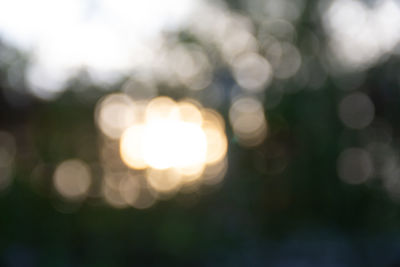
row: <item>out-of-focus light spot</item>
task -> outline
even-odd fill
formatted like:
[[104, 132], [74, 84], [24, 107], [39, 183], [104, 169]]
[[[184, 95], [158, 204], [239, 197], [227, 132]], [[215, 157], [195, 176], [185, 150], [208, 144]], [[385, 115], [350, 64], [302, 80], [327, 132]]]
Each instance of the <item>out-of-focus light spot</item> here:
[[140, 177], [132, 175], [127, 171], [106, 171], [106, 172], [103, 178], [103, 184], [102, 189], [103, 195], [105, 199], [108, 204], [114, 207], [121, 208], [127, 207], [129, 205], [133, 207], [140, 193], [141, 187], [140, 182]]
[[203, 122], [203, 118], [201, 112], [198, 107], [194, 104], [190, 102], [180, 102], [177, 107], [178, 107], [178, 111], [180, 120], [184, 122], [191, 123], [201, 126]]
[[[242, 53], [249, 52], [256, 52], [258, 48], [257, 41], [253, 35], [253, 25], [250, 19], [244, 16], [226, 10], [226, 8], [220, 8], [220, 6], [214, 5], [199, 10], [204, 14], [195, 24], [194, 30], [205, 37], [206, 40], [209, 39], [213, 41], [214, 45], [216, 45], [226, 62], [231, 63], [233, 59]], [[206, 20], [203, 18], [209, 18]]]
[[104, 199], [110, 206], [117, 208], [124, 208], [128, 206], [128, 205], [125, 200], [120, 191], [119, 188], [114, 188], [109, 185], [105, 182], [103, 184], [102, 191]]
[[276, 0], [269, 0], [260, 2], [265, 4], [264, 9], [266, 13], [269, 17], [275, 18], [279, 18], [288, 20], [293, 21], [297, 19], [302, 13], [304, 8], [304, 1]]
[[249, 97], [242, 97], [235, 100], [230, 109], [229, 114], [230, 121], [234, 132], [239, 141], [242, 145], [251, 147], [259, 144], [263, 142], [266, 136], [267, 132], [267, 123], [264, 114], [264, 110], [262, 105], [257, 99]]
[[250, 91], [257, 92], [261, 91], [266, 88], [272, 79], [273, 74], [272, 69], [268, 61], [264, 58], [258, 54], [254, 53], [248, 53], [240, 56], [233, 61], [233, 71], [235, 78], [239, 85], [245, 89]]
[[66, 83], [81, 68], [87, 68], [94, 80], [101, 83], [116, 76], [120, 77], [125, 73], [133, 68], [147, 65], [152, 55], [152, 50], [157, 46], [157, 42], [153, 42], [152, 38], [159, 35], [164, 28], [174, 29], [185, 21], [191, 11], [200, 1], [174, 0], [168, 3], [158, 0], [141, 1], [109, 0], [95, 1], [95, 8], [86, 2], [74, 0], [66, 0], [55, 3], [48, 0], [39, 0], [35, 5], [26, 0], [0, 1], [0, 31], [2, 38], [27, 52], [34, 54], [34, 58], [27, 74], [27, 81], [35, 96], [46, 99], [52, 98], [63, 90]]
[[206, 164], [213, 164], [222, 160], [225, 156], [227, 152], [228, 146], [228, 142], [225, 133], [225, 126], [224, 121], [221, 115], [213, 110], [209, 109], [203, 109], [202, 113], [204, 121], [203, 122], [203, 130], [206, 136], [207, 141], [207, 145]]
[[398, 151], [389, 143], [373, 142], [368, 145], [368, 151], [371, 156], [373, 160], [374, 172], [375, 175], [382, 180], [383, 186], [390, 198], [396, 202], [400, 202], [400, 159]]
[[370, 99], [366, 94], [360, 92], [356, 92], [347, 96], [340, 101], [339, 106], [339, 116], [342, 121], [347, 127], [355, 129], [361, 129], [367, 126], [373, 121], [375, 113], [375, 109], [374, 105]]
[[295, 40], [296, 32], [296, 31], [293, 25], [287, 21], [279, 19], [277, 20], [267, 20], [262, 23], [258, 35], [261, 41], [266, 41], [267, 37], [273, 36], [281, 41], [286, 41], [291, 42]]
[[112, 188], [116, 190], [118, 190], [120, 185], [123, 180], [125, 180], [128, 175], [129, 175], [127, 171], [117, 171], [105, 169], [103, 177], [103, 181], [107, 186]]
[[238, 56], [243, 53], [250, 52], [256, 52], [258, 48], [257, 40], [255, 38], [252, 34], [246, 31], [242, 31], [234, 28], [231, 28], [221, 40], [220, 47], [222, 53], [224, 57], [227, 62], [231, 62]]
[[226, 173], [228, 168], [227, 160], [225, 157], [224, 159], [217, 162], [213, 164], [209, 164], [204, 171], [204, 183], [207, 184], [216, 184], [221, 182], [225, 176]]
[[[130, 137], [132, 131], [138, 132], [136, 125], [127, 130], [121, 142], [121, 151], [124, 161], [128, 160], [129, 153], [135, 153], [136, 162], [141, 157], [143, 161], [142, 167], [145, 167], [144, 162], [153, 168], [160, 169], [165, 169], [173, 167], [180, 168], [188, 167], [199, 164], [205, 161], [206, 153], [206, 138], [201, 127], [202, 120], [200, 111], [192, 104], [184, 102], [177, 105], [172, 99], [165, 97], [160, 97], [151, 101], [148, 105], [146, 111], [146, 123], [143, 129], [143, 138]], [[134, 149], [126, 145], [133, 143], [142, 148]], [[130, 141], [130, 139], [135, 139], [135, 141]], [[134, 167], [133, 163], [129, 165]]]
[[265, 56], [268, 60], [272, 66], [279, 66], [282, 57], [283, 51], [281, 42], [279, 41], [274, 37], [270, 35], [267, 35], [260, 39], [260, 44], [263, 50]]
[[147, 125], [144, 144], [145, 148], [144, 158], [152, 168], [163, 169], [174, 167], [180, 168], [189, 167], [204, 162], [206, 154], [206, 138], [200, 126], [192, 123], [188, 123], [177, 120], [168, 120], [164, 121], [157, 121], [151, 122]]
[[171, 119], [177, 119], [179, 115], [176, 111], [177, 106], [175, 102], [175, 101], [168, 97], [157, 97], [150, 101], [147, 106], [145, 114], [145, 119], [146, 123], [162, 121]]
[[336, 71], [365, 69], [376, 62], [381, 57], [395, 48], [400, 39], [400, 8], [396, 1], [390, 0], [377, 1], [373, 8], [369, 7], [361, 1], [349, 0], [336, 0], [330, 2], [329, 6], [323, 13], [323, 21], [330, 40], [331, 60], [338, 63], [341, 68], [336, 66], [331, 70]]
[[147, 163], [144, 158], [145, 149], [144, 145], [145, 135], [146, 134], [145, 129], [145, 125], [134, 125], [125, 130], [121, 138], [120, 145], [120, 149], [121, 157], [124, 163], [130, 167], [136, 169], [144, 169], [148, 167]]
[[170, 64], [172, 69], [182, 83], [188, 87], [193, 90], [199, 90], [204, 88], [208, 86], [211, 82], [211, 78], [212, 74], [211, 70], [211, 66], [207, 57], [200, 47], [195, 46], [187, 46], [186, 47], [180, 46], [175, 47], [170, 53], [169, 56]]
[[136, 177], [128, 175], [125, 179], [121, 181], [119, 186], [121, 194], [125, 202], [131, 206], [134, 206], [139, 196], [141, 190], [141, 186], [139, 180], [140, 177]]
[[178, 169], [179, 171], [182, 175], [184, 183], [190, 184], [191, 183], [196, 182], [201, 179], [206, 165], [204, 162], [203, 162], [187, 167], [182, 167]]
[[131, 205], [135, 208], [140, 209], [147, 209], [153, 206], [157, 200], [154, 194], [146, 187], [142, 185], [141, 189], [137, 198], [133, 204]]
[[286, 79], [291, 77], [296, 74], [299, 69], [301, 65], [302, 59], [301, 61], [301, 56], [297, 48], [291, 44], [287, 42], [285, 42], [280, 45], [281, 52], [279, 60], [279, 63], [273, 65], [274, 71], [274, 76], [280, 79]]
[[223, 118], [219, 113], [214, 110], [210, 109], [203, 109], [202, 112], [203, 120], [205, 125], [212, 125], [216, 127], [221, 131], [224, 133], [225, 131], [225, 122]]
[[207, 141], [207, 149], [206, 160], [207, 164], [210, 164], [221, 161], [225, 156], [227, 151], [228, 145], [226, 137], [222, 131], [218, 128], [218, 126], [211, 122], [207, 121], [206, 122], [203, 128], [203, 129], [205, 133]]
[[169, 97], [157, 97], [149, 102], [145, 109], [143, 123], [136, 123], [124, 131], [120, 140], [120, 152], [122, 160], [128, 167], [135, 169], [147, 169], [146, 179], [152, 190], [163, 193], [174, 191], [184, 184], [190, 184], [201, 180], [204, 170], [210, 165], [216, 165], [225, 158], [228, 146], [226, 137], [224, 120], [216, 111], [209, 109], [203, 109], [199, 104], [188, 99], [177, 103]]
[[80, 160], [76, 159], [70, 159], [72, 160], [67, 160], [58, 165], [55, 171], [53, 179], [54, 184], [55, 188], [59, 194], [67, 199], [74, 200], [80, 199], [86, 196], [91, 184], [91, 172], [89, 166], [84, 162]]
[[27, 72], [25, 77], [26, 83], [30, 85], [30, 89], [32, 94], [37, 97], [41, 99], [47, 100], [56, 98], [62, 91], [67, 79], [66, 76], [68, 75], [63, 71], [55, 72], [50, 66], [46, 66], [43, 62], [42, 64], [28, 66]]
[[207, 40], [217, 41], [219, 37], [224, 30], [228, 20], [229, 14], [224, 3], [220, 2], [216, 4], [210, 5], [204, 2], [197, 6], [197, 11], [192, 14], [192, 19], [189, 25], [192, 31], [202, 39]]
[[101, 136], [99, 144], [100, 144], [99, 154], [99, 158], [104, 168], [113, 169], [117, 169], [121, 167], [124, 167], [125, 165], [120, 157], [119, 141], [115, 140], [112, 140], [103, 136]]
[[123, 84], [122, 90], [125, 94], [132, 98], [133, 101], [146, 101], [151, 99], [156, 96], [157, 92], [157, 89], [150, 79], [152, 78], [150, 77], [136, 77], [133, 79], [128, 80], [124, 85]]
[[399, 202], [400, 200], [400, 159], [398, 151], [389, 143], [373, 142], [368, 145], [368, 150], [373, 159], [374, 167], [374, 173], [377, 177], [381, 179], [384, 188], [388, 194], [394, 201]]
[[177, 170], [173, 168], [161, 170], [153, 169], [154, 168], [149, 168], [148, 170], [147, 168], [146, 176], [150, 186], [155, 190], [159, 192], [170, 192], [179, 189], [179, 185], [180, 186], [182, 181], [182, 177], [181, 173]]
[[373, 165], [371, 157], [368, 151], [358, 148], [350, 148], [343, 151], [340, 155], [337, 162], [337, 169], [339, 177], [345, 182], [351, 184], [360, 184], [366, 181], [372, 176], [373, 172]]
[[390, 176], [391, 171], [390, 171], [395, 164], [392, 164], [398, 162], [399, 158], [397, 153], [390, 144], [386, 143], [376, 142], [372, 142], [367, 146], [367, 150], [371, 156], [373, 161], [374, 170], [374, 174], [381, 178], [385, 180], [388, 175]]
[[301, 67], [302, 61], [301, 55], [297, 48], [292, 44], [288, 42], [284, 41], [283, 42], [279, 41], [274, 37], [269, 35], [265, 35], [261, 41], [261, 46], [263, 47], [264, 53], [267, 58], [271, 64], [274, 72], [274, 77], [281, 79], [287, 79], [291, 77], [297, 73]]
[[96, 110], [96, 121], [99, 127], [104, 134], [110, 138], [114, 139], [118, 139], [126, 128], [133, 124], [136, 119], [135, 109], [132, 101], [127, 95], [123, 94], [111, 94], [102, 99], [97, 105]]

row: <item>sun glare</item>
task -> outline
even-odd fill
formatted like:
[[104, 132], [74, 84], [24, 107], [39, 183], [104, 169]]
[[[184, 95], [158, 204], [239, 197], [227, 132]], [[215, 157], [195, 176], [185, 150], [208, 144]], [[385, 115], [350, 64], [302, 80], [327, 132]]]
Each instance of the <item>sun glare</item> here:
[[[225, 160], [228, 144], [225, 132], [224, 120], [215, 110], [201, 108], [198, 103], [188, 100], [177, 102], [168, 97], [155, 97], [148, 102], [143, 111], [138, 113], [130, 112], [128, 116], [136, 117], [135, 121], [127, 119], [128, 123], [120, 136], [119, 143], [120, 156], [125, 165], [134, 170], [146, 170], [146, 179], [151, 190], [161, 193], [176, 191], [185, 183], [192, 183], [206, 176], [210, 177], [209, 166], [216, 166]], [[136, 110], [134, 101], [126, 101], [124, 108], [132, 111]], [[102, 109], [106, 107], [103, 100], [99, 102], [99, 109], [98, 114], [103, 114]], [[106, 137], [108, 132], [104, 130], [103, 123], [97, 123], [100, 129]], [[122, 126], [117, 120], [109, 120], [113, 123]], [[103, 117], [98, 115], [97, 120], [101, 122]], [[205, 176], [204, 171], [209, 171]]]

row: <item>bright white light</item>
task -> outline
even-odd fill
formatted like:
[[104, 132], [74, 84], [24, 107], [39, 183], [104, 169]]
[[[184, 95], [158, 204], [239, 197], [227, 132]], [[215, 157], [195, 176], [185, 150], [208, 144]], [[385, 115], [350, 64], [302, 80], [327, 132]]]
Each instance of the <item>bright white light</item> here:
[[272, 69], [269, 63], [266, 59], [259, 55], [255, 53], [247, 53], [237, 58], [233, 63], [233, 69], [235, 78], [239, 84], [241, 86], [245, 89], [250, 91], [257, 92], [264, 90], [267, 85], [269, 84], [272, 79]]
[[376, 62], [384, 54], [393, 50], [400, 40], [400, 6], [393, 0], [386, 0], [378, 1], [374, 7], [370, 8], [360, 1], [352, 0], [336, 0], [331, 3], [329, 7], [323, 15], [324, 24], [330, 38], [330, 48], [337, 61], [341, 64], [350, 69], [354, 69], [365, 68]]
[[202, 108], [193, 101], [189, 99], [177, 102], [167, 97], [163, 96], [152, 99], [147, 105], [143, 114], [144, 118], [141, 123], [135, 123], [124, 131], [120, 140], [120, 155], [123, 162], [132, 169], [146, 170], [147, 180], [153, 190], [164, 192], [169, 192], [179, 188], [181, 184], [192, 184], [201, 180], [206, 169], [208, 174], [203, 177], [220, 177], [224, 172], [222, 167], [218, 167], [220, 162], [225, 160], [228, 144], [225, 132], [225, 125], [223, 119], [216, 111]]
[[147, 125], [144, 144], [145, 149], [144, 160], [152, 167], [158, 169], [164, 169], [173, 167], [182, 168], [193, 166], [203, 163], [205, 161], [206, 153], [206, 139], [201, 127], [192, 123], [188, 123], [180, 121], [168, 120], [161, 121], [163, 120], [156, 121]]
[[0, 37], [21, 49], [33, 53], [34, 57], [32, 66], [28, 71], [27, 81], [33, 88], [33, 93], [42, 98], [48, 98], [62, 90], [67, 79], [71, 77], [79, 68], [87, 67], [95, 79], [111, 73], [119, 73], [120, 75], [134, 67], [151, 61], [152, 53], [150, 47], [154, 46], [150, 40], [158, 35], [165, 28], [174, 28], [183, 23], [186, 17], [199, 0], [188, 1], [184, 0], [173, 0], [169, 1], [157, 0], [138, 1], [122, 0], [96, 0], [90, 1], [68, 0], [60, 0], [56, 1], [46, 0], [31, 1], [27, 0], [0, 0]]

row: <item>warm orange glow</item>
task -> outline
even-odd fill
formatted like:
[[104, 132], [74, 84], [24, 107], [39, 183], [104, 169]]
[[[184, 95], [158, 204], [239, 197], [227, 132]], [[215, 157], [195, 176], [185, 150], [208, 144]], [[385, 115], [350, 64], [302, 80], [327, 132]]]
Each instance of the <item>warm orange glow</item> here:
[[206, 136], [207, 142], [207, 149], [206, 162], [207, 164], [211, 164], [219, 161], [225, 157], [227, 151], [228, 145], [226, 137], [223, 132], [220, 131], [217, 126], [214, 125], [210, 123], [204, 126], [203, 129]]
[[134, 125], [127, 129], [123, 134], [121, 138], [120, 145], [120, 149], [121, 157], [124, 163], [131, 167], [135, 169], [143, 169], [148, 166], [144, 158], [144, 144], [143, 142], [145, 138], [145, 126], [140, 124], [138, 125]]
[[171, 192], [176, 190], [186, 183], [191, 183], [200, 179], [208, 164], [215, 165], [224, 159], [227, 152], [228, 143], [225, 134], [225, 127], [223, 118], [215, 111], [208, 109], [203, 109], [189, 100], [177, 102], [167, 97], [157, 97], [150, 101], [144, 111], [144, 116], [142, 124], [136, 123], [126, 129], [123, 133], [120, 140], [120, 152], [122, 160], [128, 167], [135, 169], [146, 169], [146, 179], [152, 190], [162, 193]]
[[151, 122], [147, 125], [144, 143], [145, 148], [144, 153], [144, 160], [152, 167], [158, 169], [164, 169], [174, 167], [185, 167], [198, 164], [204, 161], [206, 153], [206, 142], [204, 134], [199, 126], [195, 124], [172, 119], [168, 119], [166, 120], [160, 120]]
[[205, 168], [205, 164], [204, 163], [200, 163], [196, 165], [194, 165], [189, 167], [179, 168], [179, 172], [183, 175], [183, 181], [186, 183], [190, 183], [196, 181], [202, 177]]
[[178, 111], [180, 116], [180, 120], [181, 120], [188, 123], [192, 123], [201, 126], [203, 121], [202, 115], [200, 111], [197, 106], [196, 106], [192, 103], [186, 101], [178, 104]]
[[[106, 137], [101, 152], [103, 165], [106, 169], [101, 190], [104, 200], [113, 207], [121, 208], [130, 206], [141, 209], [148, 208], [159, 198], [164, 198], [184, 188], [196, 188], [203, 183], [214, 184], [222, 180], [227, 167], [226, 155], [228, 147], [228, 143], [225, 131], [225, 121], [219, 113], [211, 109], [204, 109], [196, 100], [188, 99], [177, 102], [168, 97], [162, 96], [149, 100], [145, 92], [136, 92], [135, 88], [142, 85], [130, 82], [128, 88], [125, 93], [111, 94], [99, 101], [96, 110], [96, 118], [97, 126]], [[121, 161], [115, 158], [115, 140], [119, 140], [119, 152]], [[121, 163], [132, 169], [146, 172], [132, 175]]]
[[147, 106], [145, 113], [146, 124], [147, 123], [163, 120], [172, 119], [175, 115], [175, 117], [179, 115], [176, 111], [177, 106], [175, 102], [175, 101], [168, 97], [157, 97], [150, 101]]
[[225, 133], [225, 124], [224, 120], [220, 114], [215, 111], [211, 109], [203, 109], [202, 112], [203, 119], [204, 121], [204, 125], [210, 124], [215, 126], [216, 127], [224, 133]]

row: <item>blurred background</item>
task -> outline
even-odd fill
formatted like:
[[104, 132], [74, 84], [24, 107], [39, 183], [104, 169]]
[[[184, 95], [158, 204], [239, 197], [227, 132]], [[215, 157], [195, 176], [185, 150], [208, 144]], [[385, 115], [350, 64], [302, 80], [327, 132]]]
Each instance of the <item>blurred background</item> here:
[[149, 0], [145, 1], [113, 0], [0, 0], [0, 266], [256, 266], [291, 267], [327, 266], [400, 266], [400, 0], [232, 0], [218, 1], [196, 0]]

